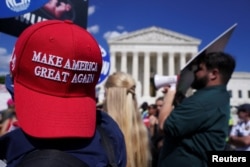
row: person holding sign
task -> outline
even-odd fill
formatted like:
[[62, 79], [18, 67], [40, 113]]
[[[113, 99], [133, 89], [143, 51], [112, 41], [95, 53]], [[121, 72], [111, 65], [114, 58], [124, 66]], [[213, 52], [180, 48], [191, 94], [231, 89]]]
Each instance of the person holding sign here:
[[173, 101], [175, 96], [176, 90], [170, 87], [165, 87], [165, 92], [164, 103], [160, 112], [159, 121], [160, 129], [165, 133], [164, 141], [159, 160], [159, 167], [163, 167], [172, 166], [177, 167], [206, 166], [208, 160], [206, 155], [207, 151], [223, 151], [226, 143], [226, 138], [228, 134], [228, 123], [230, 111], [230, 96], [226, 88], [228, 82], [234, 70], [236, 62], [232, 56], [223, 52], [211, 52], [209, 53], [200, 55], [196, 61], [197, 68], [194, 72], [194, 80], [191, 87], [197, 91], [192, 95], [184, 99], [183, 99], [181, 103], [174, 107], [173, 106]]

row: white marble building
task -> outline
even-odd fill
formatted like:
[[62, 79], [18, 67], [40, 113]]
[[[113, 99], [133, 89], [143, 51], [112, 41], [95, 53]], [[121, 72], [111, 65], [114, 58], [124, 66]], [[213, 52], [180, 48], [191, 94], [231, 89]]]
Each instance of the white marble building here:
[[[162, 95], [160, 90], [156, 91], [153, 89], [152, 80], [154, 74], [165, 75], [174, 75], [179, 74], [180, 70], [192, 56], [196, 55], [198, 51], [198, 47], [201, 42], [199, 39], [158, 27], [150, 27], [136, 31], [108, 40], [111, 65], [110, 74], [116, 71], [121, 71], [130, 73], [134, 77], [137, 82], [137, 96], [140, 104], [145, 101], [149, 103], [153, 103], [157, 97]], [[243, 73], [235, 72], [228, 86], [228, 90], [231, 92], [232, 98], [232, 105], [237, 105], [244, 102], [250, 102], [250, 73]], [[101, 89], [99, 97], [101, 102], [103, 98], [103, 84], [99, 85]]]
[[246, 103], [250, 103], [250, 72], [234, 72], [231, 79], [228, 84], [228, 91], [230, 92], [231, 96], [231, 104], [232, 106], [236, 106], [240, 104]]

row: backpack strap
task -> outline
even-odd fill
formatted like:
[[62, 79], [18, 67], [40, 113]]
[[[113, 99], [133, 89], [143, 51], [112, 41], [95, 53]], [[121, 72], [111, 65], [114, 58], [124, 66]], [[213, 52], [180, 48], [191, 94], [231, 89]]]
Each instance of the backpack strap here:
[[97, 124], [97, 129], [101, 136], [101, 143], [107, 154], [109, 161], [109, 166], [112, 167], [118, 167], [116, 163], [115, 156], [115, 154], [113, 144], [112, 144], [110, 139], [105, 131], [101, 126], [102, 125]]
[[41, 150], [36, 150], [31, 152], [24, 156], [20, 163], [16, 166], [19, 167], [89, 167], [86, 163], [77, 158], [70, 154], [69, 153], [58, 150], [52, 149], [45, 149]]

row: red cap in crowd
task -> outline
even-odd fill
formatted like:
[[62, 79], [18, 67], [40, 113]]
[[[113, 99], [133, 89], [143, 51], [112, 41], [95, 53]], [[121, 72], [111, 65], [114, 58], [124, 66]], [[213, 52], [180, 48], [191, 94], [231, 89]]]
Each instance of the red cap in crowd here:
[[102, 66], [102, 58], [99, 46], [95, 39], [84, 29], [74, 24], [70, 21], [48, 20], [33, 25], [27, 28], [19, 37], [15, 46], [10, 64], [10, 69], [14, 79], [14, 92], [16, 112], [20, 127], [29, 135], [40, 138], [80, 137], [93, 137], [96, 125], [96, 112], [95, 87], [99, 78]]

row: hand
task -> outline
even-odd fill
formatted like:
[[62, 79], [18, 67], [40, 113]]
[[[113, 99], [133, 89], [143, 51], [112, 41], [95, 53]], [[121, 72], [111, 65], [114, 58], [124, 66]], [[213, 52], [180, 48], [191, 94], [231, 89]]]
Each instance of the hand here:
[[154, 125], [158, 124], [158, 118], [156, 116], [152, 115], [150, 115], [149, 118], [150, 126], [154, 126]]
[[165, 94], [167, 94], [169, 90], [176, 92], [176, 84], [170, 84], [172, 85], [168, 85], [164, 87], [163, 86], [163, 91], [161, 91]]
[[163, 105], [159, 114], [159, 120], [160, 130], [163, 130], [163, 126], [164, 122], [170, 114], [172, 111], [173, 107], [173, 103], [176, 92], [176, 88], [175, 85], [170, 85], [163, 88], [163, 93], [165, 93]]

